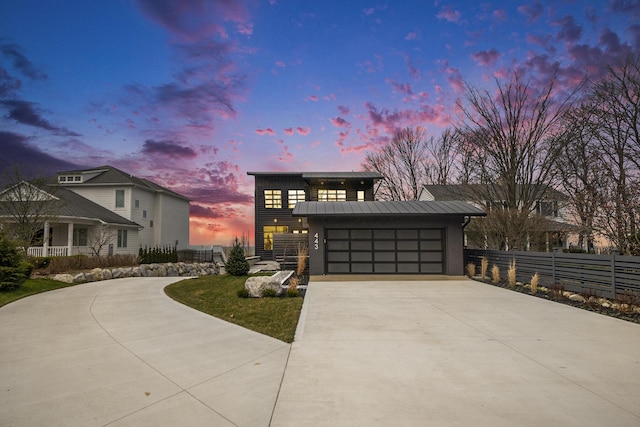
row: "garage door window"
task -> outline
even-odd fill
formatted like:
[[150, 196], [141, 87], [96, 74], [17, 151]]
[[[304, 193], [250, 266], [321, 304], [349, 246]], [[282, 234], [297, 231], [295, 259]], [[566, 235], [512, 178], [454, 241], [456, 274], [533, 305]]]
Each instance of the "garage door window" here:
[[440, 229], [326, 229], [327, 242], [326, 247], [326, 270], [328, 274], [345, 273], [386, 273], [415, 274], [444, 273], [444, 231]]

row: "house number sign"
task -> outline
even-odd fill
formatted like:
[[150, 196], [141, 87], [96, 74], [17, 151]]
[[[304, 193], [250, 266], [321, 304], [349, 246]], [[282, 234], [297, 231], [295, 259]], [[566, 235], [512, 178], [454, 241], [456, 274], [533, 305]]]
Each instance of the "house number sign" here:
[[314, 250], [318, 250], [319, 248], [319, 233], [316, 232], [314, 235]]

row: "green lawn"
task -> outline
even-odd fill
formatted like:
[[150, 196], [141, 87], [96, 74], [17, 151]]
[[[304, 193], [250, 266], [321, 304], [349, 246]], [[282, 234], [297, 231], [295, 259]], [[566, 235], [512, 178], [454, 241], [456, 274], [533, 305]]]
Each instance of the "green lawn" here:
[[0, 292], [0, 307], [14, 301], [28, 296], [47, 291], [66, 287], [75, 285], [73, 284], [42, 278], [38, 278], [36, 279], [28, 279], [20, 288], [13, 290]]
[[303, 298], [239, 298], [237, 292], [244, 288], [244, 284], [248, 276], [233, 276], [226, 274], [215, 276], [204, 276], [199, 278], [186, 280], [175, 283], [165, 288], [166, 294], [175, 300], [205, 313], [289, 343], [293, 341], [295, 332], [302, 306]]

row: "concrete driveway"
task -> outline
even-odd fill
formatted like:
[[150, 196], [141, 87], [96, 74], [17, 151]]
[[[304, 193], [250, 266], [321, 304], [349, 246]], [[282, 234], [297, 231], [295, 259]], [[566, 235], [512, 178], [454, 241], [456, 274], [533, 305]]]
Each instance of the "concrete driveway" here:
[[510, 426], [640, 426], [640, 325], [631, 323], [468, 280], [440, 281], [391, 281], [313, 282], [309, 285], [301, 318], [272, 420], [272, 426]]
[[288, 344], [228, 323], [186, 307], [168, 298], [162, 290], [165, 286], [182, 278], [131, 278], [85, 284], [32, 296], [0, 308], [0, 426], [268, 426], [290, 349]]

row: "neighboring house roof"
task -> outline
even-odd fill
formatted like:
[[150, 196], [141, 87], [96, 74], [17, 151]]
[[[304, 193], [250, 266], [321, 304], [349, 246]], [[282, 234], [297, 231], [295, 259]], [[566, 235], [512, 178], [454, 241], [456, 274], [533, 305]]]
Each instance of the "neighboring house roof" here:
[[62, 200], [63, 204], [58, 216], [63, 217], [72, 217], [94, 219], [113, 225], [122, 225], [140, 227], [140, 225], [121, 216], [74, 192], [63, 187], [56, 187], [54, 196]]
[[[80, 183], [73, 182], [60, 184], [66, 186], [79, 186], [88, 184], [93, 185], [134, 185], [148, 190], [154, 192], [163, 192], [188, 201], [189, 199], [182, 195], [143, 178], [139, 178], [125, 172], [109, 165], [88, 169], [58, 172], [58, 175], [77, 174], [96, 175]], [[55, 177], [53, 179], [57, 181]]]
[[376, 172], [371, 172], [365, 171], [355, 172], [350, 172], [247, 172], [248, 175], [259, 176], [299, 176], [304, 179], [383, 179], [384, 177], [380, 174]]
[[[421, 192], [426, 191], [431, 194], [434, 200], [458, 200], [475, 201], [487, 194], [500, 194], [500, 189], [498, 184], [456, 184], [454, 185], [423, 185]], [[547, 185], [544, 189], [544, 195], [543, 200], [566, 200], [567, 196]], [[423, 200], [426, 200], [423, 195]]]
[[291, 215], [304, 217], [319, 216], [434, 216], [486, 216], [485, 211], [467, 203], [458, 201], [373, 201], [357, 202], [298, 202]]
[[[137, 227], [141, 227], [140, 225], [121, 216], [66, 188], [59, 186], [55, 186], [55, 188], [47, 188], [47, 186], [39, 185], [38, 188], [47, 195], [47, 199], [43, 202], [33, 201], [27, 203], [47, 203], [47, 200], [58, 200], [61, 202], [54, 215], [60, 218], [64, 217], [69, 218], [81, 218], [99, 221], [113, 225], [117, 225]], [[16, 203], [0, 201], [0, 214], [6, 213], [4, 207], [7, 203]], [[25, 182], [24, 185], [33, 185]]]
[[[50, 188], [46, 185], [43, 184], [36, 186], [46, 198], [25, 202], [28, 203], [56, 203], [60, 202], [56, 208], [56, 212], [51, 214], [59, 218], [82, 218], [97, 221], [101, 221], [109, 224], [136, 227], [141, 227], [140, 225], [121, 216], [114, 212], [95, 203], [68, 189], [58, 186]], [[0, 216], [6, 216], [11, 215], [11, 209], [6, 208], [7, 203], [17, 203], [11, 202], [0, 201]], [[26, 182], [17, 185], [34, 185]]]

